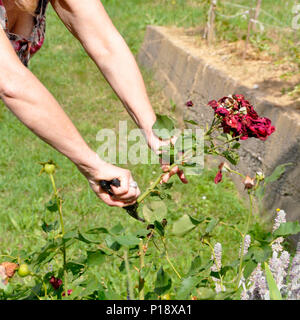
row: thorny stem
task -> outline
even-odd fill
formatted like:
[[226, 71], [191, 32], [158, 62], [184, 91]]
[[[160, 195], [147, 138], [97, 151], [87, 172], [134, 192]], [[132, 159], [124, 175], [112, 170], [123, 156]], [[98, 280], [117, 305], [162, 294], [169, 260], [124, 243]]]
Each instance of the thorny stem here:
[[134, 295], [132, 283], [130, 275], [130, 269], [129, 267], [128, 252], [126, 248], [124, 252], [124, 257], [125, 265], [127, 276], [128, 290], [129, 300], [134, 300]]
[[238, 141], [237, 139], [241, 136], [236, 136], [238, 137], [235, 137], [230, 140], [229, 140], [222, 144], [220, 144], [208, 150], [208, 152], [211, 152], [220, 147], [222, 147], [229, 143], [233, 142], [234, 141]]
[[[50, 177], [54, 192], [54, 193], [57, 203], [59, 214], [61, 229], [61, 236], [63, 237], [65, 233], [63, 218], [62, 209], [62, 199], [60, 199], [56, 186], [54, 177], [52, 173], [49, 174]], [[63, 245], [62, 249], [63, 257], [63, 261], [64, 279], [64, 283], [65, 297], [68, 297], [68, 289], [67, 270], [66, 266], [67, 262], [66, 253], [66, 247], [64, 242]]]
[[167, 248], [166, 244], [165, 239], [164, 237], [161, 237], [164, 247], [166, 256], [166, 258], [168, 262], [180, 280], [182, 278], [181, 276], [174, 266], [169, 257]]
[[50, 177], [52, 184], [54, 192], [58, 207], [59, 214], [61, 227], [62, 237], [65, 233], [63, 220], [61, 199], [59, 198], [54, 179], [53, 174], [50, 174]]
[[144, 252], [143, 241], [144, 240], [140, 239], [139, 248], [140, 266], [140, 268], [139, 273], [140, 271], [139, 280], [139, 298], [140, 300], [144, 300], [144, 285], [145, 281], [143, 277], [142, 279], [141, 272], [144, 267]]
[[[141, 203], [155, 188], [160, 182], [162, 178], [166, 173], [167, 172], [164, 172], [157, 177], [157, 178], [147, 190], [137, 199], [137, 203]], [[171, 165], [169, 171], [177, 165], [179, 164], [175, 163]]]
[[137, 200], [137, 202], [138, 204], [142, 202], [155, 188], [160, 182], [163, 176], [169, 172], [175, 167], [182, 162], [187, 159], [188, 151], [187, 153], [183, 155], [180, 159], [171, 165], [168, 171], [168, 172], [164, 172], [159, 175], [149, 188], [147, 188], [145, 192], [141, 195], [139, 197]]
[[242, 275], [242, 267], [244, 256], [245, 241], [245, 237], [247, 234], [249, 229], [251, 216], [252, 216], [253, 206], [253, 202], [252, 195], [250, 191], [248, 191], [249, 198], [250, 202], [250, 207], [247, 222], [246, 228], [242, 238], [241, 252], [240, 257], [239, 271], [237, 280], [236, 289], [238, 289], [239, 285]]

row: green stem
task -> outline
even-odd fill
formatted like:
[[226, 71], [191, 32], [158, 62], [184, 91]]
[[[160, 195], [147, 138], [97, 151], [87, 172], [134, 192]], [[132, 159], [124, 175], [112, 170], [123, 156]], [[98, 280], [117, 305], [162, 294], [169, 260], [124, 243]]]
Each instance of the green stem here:
[[182, 278], [181, 276], [174, 266], [169, 257], [167, 247], [165, 242], [165, 238], [164, 237], [160, 237], [162, 238], [162, 241], [164, 246], [166, 257], [167, 260], [170, 265], [180, 280]]
[[[139, 197], [137, 200], [137, 203], [141, 203], [155, 188], [160, 182], [162, 178], [166, 173], [165, 171], [164, 173], [160, 174], [157, 178], [152, 184], [149, 188], [147, 188], [145, 192], [141, 195]], [[177, 165], [179, 164], [177, 163], [175, 163], [170, 166], [169, 171]]]
[[222, 144], [218, 145], [213, 148], [209, 149], [207, 153], [211, 152], [220, 147], [222, 147], [229, 143], [230, 143], [237, 140], [240, 136], [236, 136], [238, 137], [235, 137], [230, 140], [229, 140]]
[[234, 173], [240, 176], [244, 179], [247, 177], [237, 171], [230, 169], [227, 170], [231, 173]]
[[45, 295], [46, 299], [48, 297], [47, 288], [47, 287], [41, 276], [39, 276], [39, 275], [32, 272], [31, 271], [30, 275], [39, 279], [42, 283], [44, 288]]
[[62, 207], [61, 200], [58, 195], [57, 189], [55, 184], [55, 180], [54, 179], [53, 174], [50, 174], [49, 173], [52, 184], [55, 196], [57, 203], [59, 214], [60, 221], [61, 227], [61, 232], [63, 237], [65, 233], [65, 232], [63, 220]]
[[139, 280], [139, 300], [144, 300], [144, 285], [145, 281], [144, 278], [141, 277], [141, 272], [144, 267], [144, 254], [143, 241], [141, 238], [139, 245], [139, 250], [140, 262], [140, 266], [139, 273], [140, 271]]
[[[56, 186], [54, 177], [52, 173], [49, 174], [50, 177], [54, 192], [57, 203], [59, 215], [60, 222], [61, 228], [61, 236], [63, 237], [65, 233], [64, 223], [63, 220], [62, 205], [62, 201], [59, 196], [58, 193]], [[66, 253], [66, 247], [64, 242], [63, 245], [62, 250], [63, 256], [63, 260], [64, 280], [64, 285], [65, 297], [68, 297], [68, 289], [67, 270], [66, 266], [67, 262]]]
[[241, 252], [240, 257], [239, 271], [237, 280], [236, 289], [238, 289], [239, 285], [242, 275], [242, 266], [244, 258], [245, 239], [245, 237], [247, 234], [249, 229], [251, 216], [252, 216], [253, 206], [253, 202], [252, 195], [249, 191], [248, 193], [250, 202], [250, 207], [247, 222], [245, 232], [243, 235], [242, 240]]
[[[146, 191], [142, 194], [141, 194], [137, 200], [137, 202], [138, 204], [142, 202], [155, 188], [160, 182], [162, 178], [168, 172], [162, 172], [151, 185], [150, 187], [146, 189]], [[187, 153], [182, 156], [179, 160], [171, 165], [168, 171], [169, 172], [175, 167], [187, 158], [188, 153], [189, 155], [189, 150]]]
[[125, 269], [126, 267], [127, 278], [128, 288], [129, 300], [134, 300], [134, 293], [131, 279], [130, 274], [130, 270], [128, 257], [128, 253], [127, 249], [125, 249], [124, 253]]
[[14, 260], [18, 260], [18, 258], [8, 255], [2, 254], [4, 255], [0, 255], [0, 257], [6, 257], [10, 258]]

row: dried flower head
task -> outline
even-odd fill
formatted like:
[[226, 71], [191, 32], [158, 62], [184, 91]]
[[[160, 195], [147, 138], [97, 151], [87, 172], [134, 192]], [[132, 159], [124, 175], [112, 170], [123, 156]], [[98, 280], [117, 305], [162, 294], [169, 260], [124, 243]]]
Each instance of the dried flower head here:
[[250, 178], [252, 177], [247, 176], [246, 177], [243, 183], [244, 183], [245, 187], [245, 189], [252, 189], [254, 187], [255, 183], [255, 179]]

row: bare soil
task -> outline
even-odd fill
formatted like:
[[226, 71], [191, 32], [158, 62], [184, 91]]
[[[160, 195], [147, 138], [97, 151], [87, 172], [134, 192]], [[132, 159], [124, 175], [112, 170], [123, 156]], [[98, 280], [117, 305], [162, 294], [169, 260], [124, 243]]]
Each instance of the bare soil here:
[[[235, 42], [222, 41], [208, 47], [207, 41], [202, 37], [203, 30], [169, 27], [168, 32], [171, 36], [176, 36], [179, 40], [184, 42], [193, 53], [201, 57], [216, 67], [248, 87], [256, 90], [263, 94], [266, 100], [283, 107], [290, 107], [300, 111], [300, 94], [289, 94], [295, 86], [300, 83], [300, 74], [298, 66], [294, 63], [284, 58], [278, 59], [278, 57], [270, 55], [267, 51], [260, 51], [249, 44], [246, 57], [244, 60], [243, 55], [246, 41], [242, 40]], [[275, 52], [280, 49], [274, 45], [269, 52]]]

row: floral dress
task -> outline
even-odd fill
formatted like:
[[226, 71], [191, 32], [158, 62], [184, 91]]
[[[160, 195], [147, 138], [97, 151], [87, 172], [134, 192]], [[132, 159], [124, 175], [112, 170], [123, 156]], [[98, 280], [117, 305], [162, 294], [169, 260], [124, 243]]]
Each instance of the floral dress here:
[[46, 10], [49, 0], [40, 0], [37, 8], [35, 12], [34, 22], [34, 26], [31, 34], [29, 38], [26, 38], [22, 36], [9, 32], [8, 27], [8, 19], [6, 11], [4, 6], [2, 0], [0, 0], [0, 27], [2, 27], [6, 33], [19, 58], [25, 66], [28, 66], [29, 59], [42, 47], [44, 41], [45, 35], [45, 25], [46, 19], [45, 14]]

